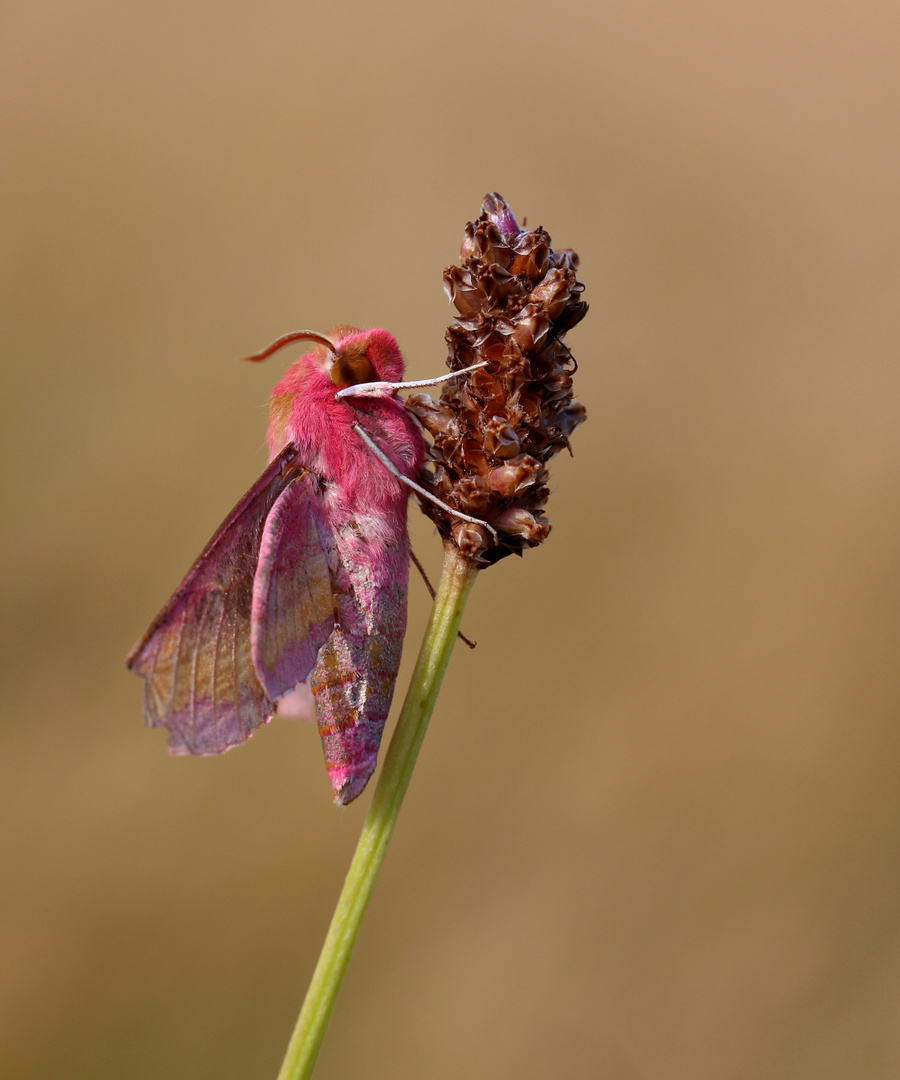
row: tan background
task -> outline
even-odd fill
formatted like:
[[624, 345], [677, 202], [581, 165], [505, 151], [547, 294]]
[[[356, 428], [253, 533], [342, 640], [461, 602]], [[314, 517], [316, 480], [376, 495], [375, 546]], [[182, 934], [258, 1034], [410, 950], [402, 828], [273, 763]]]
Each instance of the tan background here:
[[[2, 1075], [17, 1078], [239, 1080], [274, 1078], [368, 800], [341, 812], [331, 806], [315, 730], [282, 720], [222, 760], [169, 760], [162, 735], [142, 728], [139, 682], [122, 669], [124, 654], [263, 462], [264, 399], [290, 357], [252, 369], [233, 360], [294, 326], [385, 325], [398, 335], [415, 377], [442, 371], [447, 308], [439, 282], [486, 190], [499, 189], [522, 217], [580, 251], [591, 315], [571, 336], [589, 421], [555, 469], [549, 545], [482, 575], [465, 624], [480, 648], [457, 653], [320, 1062], [318, 1077], [669, 1080], [896, 1078], [900, 1073], [900, 859], [898, 327], [900, 19], [895, 3], [560, 2], [255, 3], [8, 3], [0, 43], [4, 255], [2, 767]], [[415, 521], [414, 542], [432, 568], [440, 555], [429, 525]], [[424, 589], [413, 588], [409, 654], [426, 617]]]

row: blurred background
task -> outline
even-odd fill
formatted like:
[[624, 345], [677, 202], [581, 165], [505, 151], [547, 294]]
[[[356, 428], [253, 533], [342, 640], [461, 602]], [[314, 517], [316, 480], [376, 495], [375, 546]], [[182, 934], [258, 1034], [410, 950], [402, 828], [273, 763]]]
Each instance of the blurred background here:
[[[370, 797], [333, 808], [315, 728], [283, 719], [221, 759], [169, 759], [163, 733], [143, 728], [140, 684], [122, 660], [230, 507], [264, 467], [265, 399], [291, 355], [252, 368], [234, 360], [296, 326], [383, 325], [398, 335], [412, 378], [443, 372], [448, 309], [440, 281], [486, 191], [501, 191], [518, 215], [580, 253], [590, 315], [569, 337], [589, 418], [555, 468], [549, 544], [481, 575], [463, 626], [479, 648], [457, 650], [319, 1064], [317, 1077], [669, 1080], [893, 1078], [900, 1074], [900, 876], [898, 278], [900, 269], [899, 10], [891, 3], [587, 2], [202, 3], [10, 2], [2, 19], [3, 414], [0, 1073], [15, 1078], [249, 1080], [275, 1077]], [[428, 612], [425, 589], [413, 581], [403, 685]], [[429, 523], [415, 513], [413, 545], [435, 573], [441, 549]]]

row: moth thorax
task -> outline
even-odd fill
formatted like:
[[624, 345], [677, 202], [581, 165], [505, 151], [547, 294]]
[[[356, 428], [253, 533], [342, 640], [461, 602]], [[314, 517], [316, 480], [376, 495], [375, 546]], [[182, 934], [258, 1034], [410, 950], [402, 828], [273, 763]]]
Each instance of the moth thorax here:
[[330, 369], [330, 376], [335, 386], [341, 388], [362, 383], [375, 381], [377, 376], [373, 365], [366, 354], [365, 344], [361, 342], [355, 342], [337, 351]]

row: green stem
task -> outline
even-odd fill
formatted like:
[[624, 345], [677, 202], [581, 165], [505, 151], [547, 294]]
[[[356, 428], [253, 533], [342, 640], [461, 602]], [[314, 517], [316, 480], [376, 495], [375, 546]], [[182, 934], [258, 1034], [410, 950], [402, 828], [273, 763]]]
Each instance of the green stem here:
[[448, 546], [433, 608], [403, 706], [381, 770], [375, 793], [303, 1006], [277, 1080], [306, 1080], [311, 1076], [339, 990], [425, 734], [461, 623], [464, 607], [478, 569]]

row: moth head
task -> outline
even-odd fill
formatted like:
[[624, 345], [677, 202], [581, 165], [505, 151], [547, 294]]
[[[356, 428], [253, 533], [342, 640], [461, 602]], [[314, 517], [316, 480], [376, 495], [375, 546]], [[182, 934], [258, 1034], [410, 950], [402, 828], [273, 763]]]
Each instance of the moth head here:
[[296, 331], [283, 336], [256, 354], [243, 358], [252, 361], [263, 360], [282, 347], [294, 341], [312, 341], [318, 346], [313, 354], [328, 372], [334, 386], [340, 388], [375, 381], [401, 381], [405, 364], [396, 341], [386, 330], [376, 329], [362, 331], [350, 326], [341, 326], [326, 335], [306, 330]]
[[336, 346], [330, 368], [331, 378], [337, 389], [366, 382], [381, 381], [397, 382], [403, 378], [404, 362], [395, 338], [384, 329], [373, 329], [362, 331], [347, 327], [340, 327], [331, 334]]

